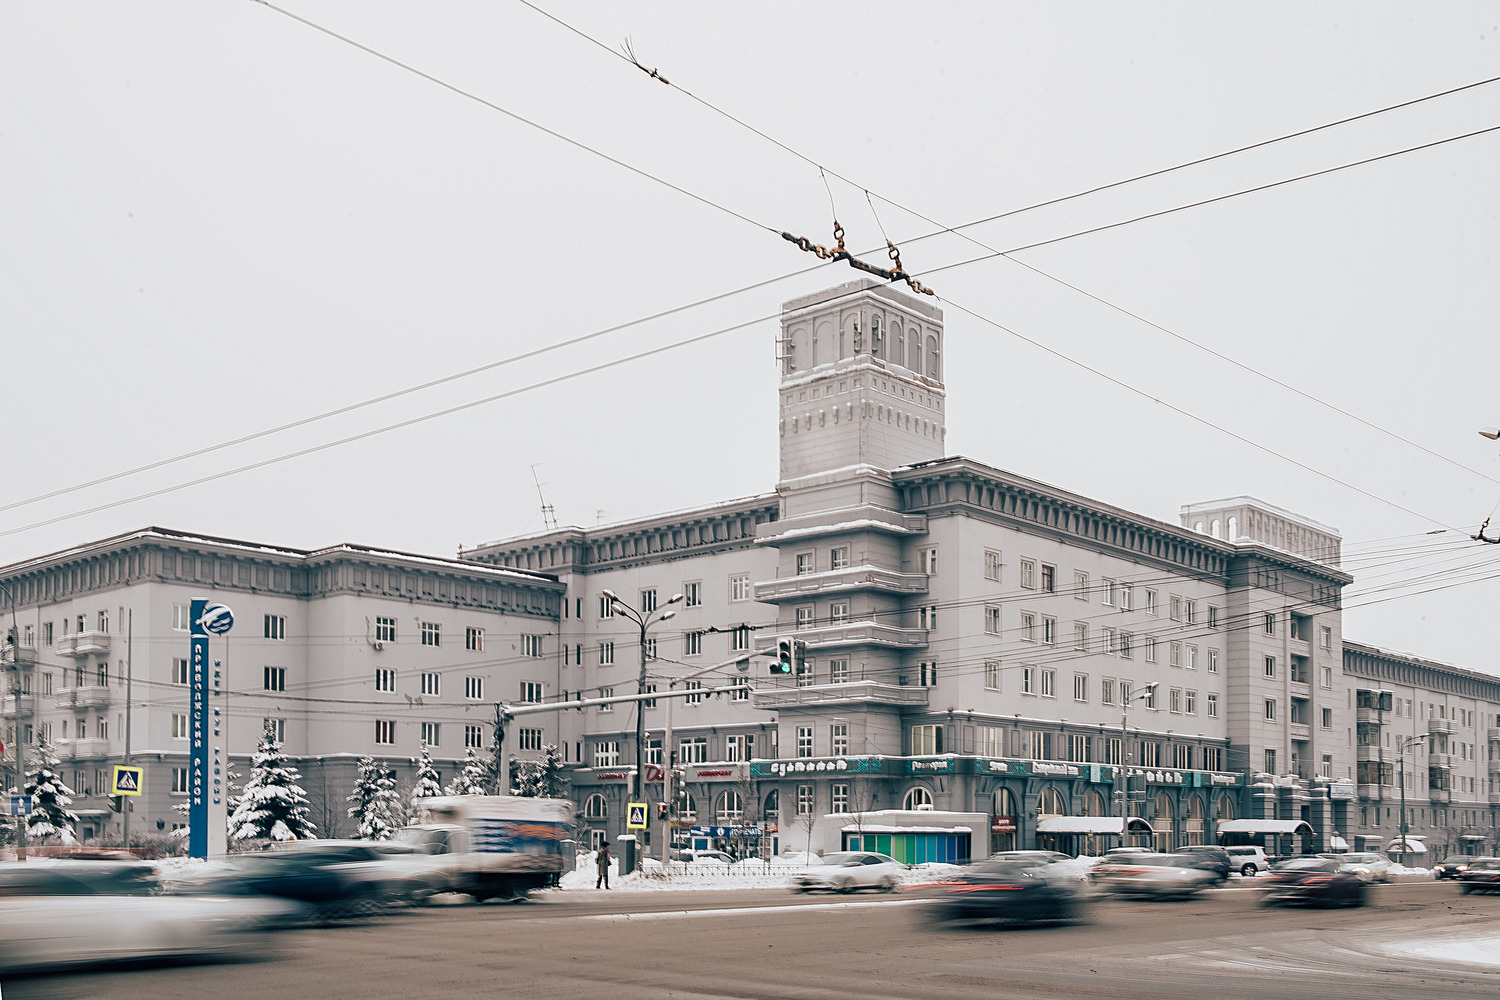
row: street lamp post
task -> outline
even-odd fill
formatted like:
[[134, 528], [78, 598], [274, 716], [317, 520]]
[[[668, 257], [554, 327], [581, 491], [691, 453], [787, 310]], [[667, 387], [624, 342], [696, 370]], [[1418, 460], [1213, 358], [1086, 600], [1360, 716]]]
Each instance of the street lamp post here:
[[[17, 617], [15, 595], [7, 585], [0, 584], [9, 603], [11, 623], [9, 642], [14, 673], [13, 692], [15, 711], [14, 745], [17, 795], [25, 795], [25, 763], [23, 729], [22, 696], [23, 685], [22, 670], [21, 635]], [[16, 817], [16, 858], [24, 861], [27, 824], [27, 816], [21, 815]]]
[[[1159, 687], [1158, 682], [1148, 682], [1141, 691], [1121, 699], [1121, 758], [1117, 768], [1117, 774], [1122, 779], [1126, 779], [1127, 765], [1129, 761], [1127, 726], [1127, 714], [1132, 702], [1150, 699]], [[1127, 831], [1128, 821], [1128, 780], [1118, 780], [1116, 793], [1119, 798], [1122, 823], [1120, 838], [1123, 846]]]
[[[675, 609], [664, 610], [683, 601], [684, 595], [679, 592], [658, 608], [637, 609], [624, 602], [612, 591], [607, 589], [602, 592], [614, 612], [622, 615], [637, 625], [639, 632], [639, 670], [637, 695], [646, 694], [648, 656], [647, 651], [648, 632], [652, 627], [675, 616]], [[635, 772], [632, 782], [632, 800], [637, 802], [644, 801], [644, 772], [646, 739], [645, 734], [644, 703], [638, 702], [636, 710], [636, 737]], [[641, 853], [637, 848], [627, 866], [631, 871], [640, 867]]]
[[1400, 853], [1409, 853], [1405, 781], [1405, 754], [1412, 747], [1424, 741], [1427, 737], [1417, 736], [1403, 741], [1398, 750], [1398, 756], [1400, 800]]

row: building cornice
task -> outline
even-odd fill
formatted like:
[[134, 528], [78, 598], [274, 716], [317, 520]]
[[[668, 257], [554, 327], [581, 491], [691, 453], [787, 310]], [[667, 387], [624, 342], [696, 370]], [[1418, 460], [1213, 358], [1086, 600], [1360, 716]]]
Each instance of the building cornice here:
[[1500, 677], [1346, 640], [1343, 644], [1343, 667], [1345, 674], [1370, 680], [1397, 683], [1462, 697], [1468, 697], [1500, 703]]

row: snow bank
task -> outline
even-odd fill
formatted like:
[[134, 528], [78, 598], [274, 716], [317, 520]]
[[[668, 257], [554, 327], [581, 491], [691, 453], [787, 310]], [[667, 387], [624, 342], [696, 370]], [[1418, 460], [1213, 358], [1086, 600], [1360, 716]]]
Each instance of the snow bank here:
[[[647, 858], [642, 872], [619, 876], [619, 858], [612, 857], [610, 867], [610, 890], [631, 891], [663, 891], [721, 889], [790, 889], [793, 875], [807, 866], [795, 860], [781, 857], [769, 860], [747, 859], [729, 865], [704, 861], [674, 862], [665, 866], [655, 859]], [[562, 891], [593, 890], [597, 875], [594, 852], [579, 852], [576, 870], [563, 874], [560, 885]], [[939, 881], [960, 870], [962, 866], [943, 864], [920, 864], [907, 869], [901, 880], [904, 885], [919, 885]]]

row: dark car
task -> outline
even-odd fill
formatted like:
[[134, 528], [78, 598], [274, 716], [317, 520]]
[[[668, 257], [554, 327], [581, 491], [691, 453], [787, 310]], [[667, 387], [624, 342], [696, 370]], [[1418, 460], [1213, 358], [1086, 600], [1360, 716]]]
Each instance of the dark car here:
[[938, 922], [969, 921], [994, 921], [1011, 923], [1058, 922], [1075, 920], [1081, 914], [1082, 890], [1077, 878], [1046, 861], [990, 859], [967, 867], [939, 887], [929, 913]]
[[224, 867], [175, 883], [174, 892], [196, 895], [267, 896], [296, 901], [303, 905], [304, 916], [318, 922], [373, 914], [384, 908], [390, 895], [384, 881], [372, 877], [342, 849], [321, 850], [308, 848], [295, 851], [266, 851], [232, 856]]
[[1264, 883], [1264, 893], [1260, 900], [1261, 905], [1362, 906], [1367, 902], [1368, 880], [1357, 873], [1347, 870], [1338, 860], [1313, 857], [1292, 859], [1274, 865]]
[[1225, 848], [1212, 845], [1190, 845], [1174, 849], [1173, 854], [1190, 854], [1198, 857], [1202, 863], [1201, 867], [1214, 872], [1220, 884], [1224, 883], [1234, 869], [1234, 864]]
[[1466, 894], [1477, 892], [1500, 892], [1500, 858], [1489, 857], [1477, 858], [1470, 858], [1469, 869], [1458, 876], [1461, 892]]
[[0, 864], [0, 896], [111, 895], [141, 896], [159, 894], [163, 889], [156, 868], [148, 862], [138, 861], [57, 859]]
[[1435, 879], [1458, 879], [1463, 873], [1469, 869], [1471, 863], [1477, 859], [1471, 856], [1451, 856], [1436, 864], [1432, 868]]
[[1092, 870], [1092, 880], [1114, 894], [1161, 898], [1187, 898], [1217, 883], [1217, 875], [1201, 865], [1196, 857], [1184, 854], [1146, 854], [1108, 857]]

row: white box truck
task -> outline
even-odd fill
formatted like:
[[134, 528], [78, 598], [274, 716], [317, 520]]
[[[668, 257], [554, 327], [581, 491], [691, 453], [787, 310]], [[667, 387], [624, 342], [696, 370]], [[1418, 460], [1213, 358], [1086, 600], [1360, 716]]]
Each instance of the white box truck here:
[[491, 898], [520, 899], [533, 889], [556, 885], [562, 873], [574, 867], [572, 834], [573, 806], [569, 800], [548, 798], [468, 795], [428, 798], [419, 801], [423, 822], [403, 828], [397, 839], [414, 847], [437, 876], [438, 891], [465, 893], [482, 902]]

